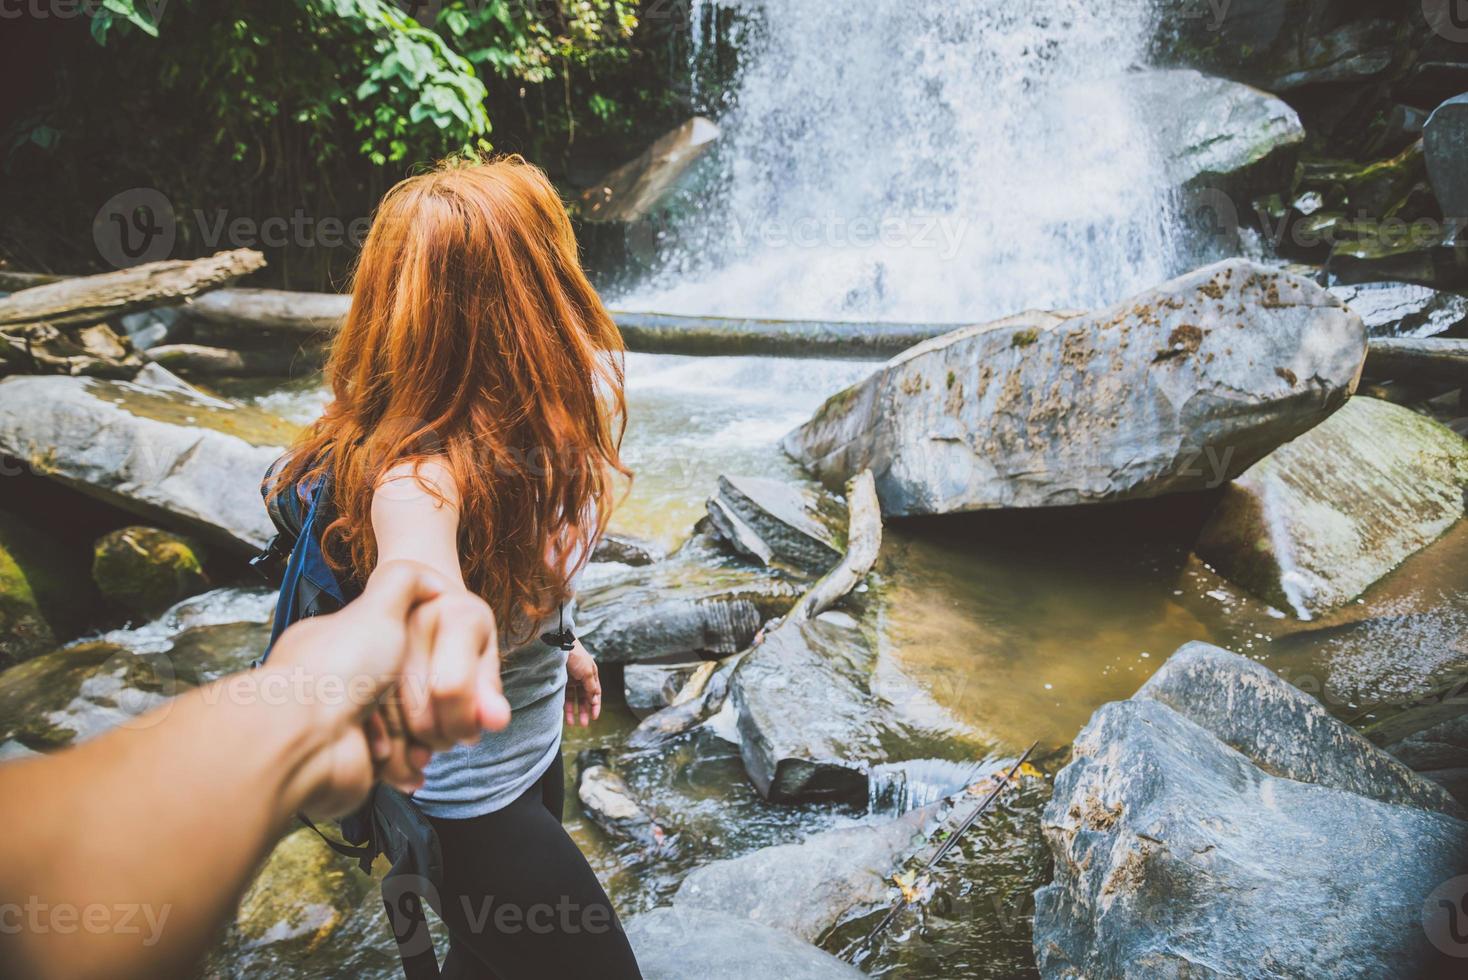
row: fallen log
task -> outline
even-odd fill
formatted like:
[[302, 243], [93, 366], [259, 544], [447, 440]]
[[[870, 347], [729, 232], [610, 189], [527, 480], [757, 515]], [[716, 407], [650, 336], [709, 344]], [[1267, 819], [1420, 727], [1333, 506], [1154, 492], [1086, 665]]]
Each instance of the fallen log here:
[[193, 344], [169, 344], [151, 348], [145, 353], [149, 359], [179, 374], [212, 377], [286, 377], [300, 370], [313, 370], [321, 366], [320, 350], [304, 349], [270, 350], [237, 350]]
[[1409, 381], [1436, 381], [1454, 384], [1468, 384], [1468, 339], [1433, 338], [1381, 338], [1371, 339], [1363, 373], [1370, 377]]
[[[812, 356], [839, 358], [887, 358], [917, 343], [956, 329], [959, 324], [919, 324], [751, 319], [673, 315], [612, 310], [612, 315], [629, 350], [640, 352], [703, 355], [745, 355]], [[314, 336], [337, 328], [350, 307], [350, 296], [262, 289], [221, 289], [190, 303], [185, 315], [196, 323], [222, 327], [272, 329]]]
[[249, 249], [238, 249], [195, 260], [165, 260], [104, 274], [69, 278], [20, 290], [0, 301], [0, 327], [43, 322], [56, 326], [89, 324], [142, 309], [184, 301], [262, 268], [266, 261], [260, 252]]
[[195, 322], [221, 326], [243, 326], [313, 335], [333, 331], [341, 325], [350, 307], [350, 295], [251, 288], [219, 289], [190, 303], [186, 311], [187, 317]]

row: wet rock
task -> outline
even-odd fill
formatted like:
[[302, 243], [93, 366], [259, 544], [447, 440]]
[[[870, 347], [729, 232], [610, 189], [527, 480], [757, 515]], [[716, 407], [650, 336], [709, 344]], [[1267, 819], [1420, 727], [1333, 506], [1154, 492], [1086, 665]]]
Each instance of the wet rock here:
[[744, 919], [703, 910], [660, 908], [639, 914], [626, 924], [626, 932], [645, 980], [685, 980], [691, 976], [713, 980], [745, 980], [750, 977], [770, 976], [790, 980], [856, 980], [864, 975], [851, 966], [785, 932]]
[[1126, 500], [1208, 488], [1236, 476], [1276, 447], [1317, 425], [1342, 404], [1356, 385], [1367, 345], [1362, 321], [1315, 283], [1232, 259], [1189, 274], [1102, 312], [1066, 319], [1030, 313], [947, 334], [896, 357], [869, 379], [829, 399], [809, 422], [784, 438], [784, 449], [834, 489], [862, 468], [871, 468], [886, 515], [940, 514], [1008, 507], [1056, 506]]
[[1287, 182], [1306, 133], [1296, 112], [1288, 104], [1268, 93], [1234, 81], [1186, 69], [1133, 72], [1106, 83], [1128, 99], [1139, 116], [1148, 120], [1149, 138], [1159, 154], [1171, 185], [1192, 190], [1207, 188], [1236, 195], [1243, 201]]
[[766, 565], [784, 563], [809, 574], [819, 574], [839, 560], [844, 550], [845, 515], [834, 502], [815, 493], [782, 481], [758, 477], [720, 476], [716, 493], [707, 502], [709, 520], [720, 536], [739, 552]]
[[577, 632], [586, 647], [601, 663], [633, 663], [689, 653], [704, 658], [728, 655], [746, 647], [767, 620], [783, 613], [798, 594], [797, 586], [776, 576], [695, 549], [650, 566], [632, 569], [608, 582], [583, 588], [578, 597]]
[[1458, 677], [1410, 703], [1394, 714], [1365, 728], [1362, 734], [1424, 777], [1443, 787], [1462, 805], [1468, 806], [1468, 699], [1464, 698], [1465, 683], [1459, 661]]
[[[239, 975], [261, 971], [267, 964], [307, 956], [330, 938], [348, 920], [363, 911], [364, 899], [378, 892], [375, 880], [358, 869], [353, 862], [336, 854], [309, 828], [301, 828], [279, 842], [242, 898], [225, 944]], [[385, 933], [389, 928], [379, 905], [378, 924]]]
[[614, 562], [630, 566], [642, 566], [651, 564], [664, 558], [664, 552], [656, 544], [628, 535], [610, 532], [603, 535], [593, 551], [591, 562]]
[[1276, 605], [1306, 619], [1354, 598], [1412, 554], [1440, 536], [1462, 516], [1468, 480], [1468, 443], [1444, 426], [1404, 408], [1370, 398], [1356, 398], [1326, 422], [1271, 454], [1230, 484], [1195, 546], [1198, 555], [1222, 574]]
[[614, 840], [629, 842], [648, 851], [660, 851], [669, 843], [669, 835], [637, 799], [622, 777], [611, 768], [608, 755], [604, 750], [584, 750], [577, 755], [577, 792], [584, 814]]
[[193, 544], [186, 538], [153, 528], [134, 526], [112, 531], [97, 541], [94, 548], [93, 577], [104, 598], [113, 606], [134, 619], [154, 616], [186, 597], [203, 591], [207, 586], [202, 566]]
[[0, 668], [26, 660], [55, 646], [55, 637], [38, 604], [32, 586], [23, 570], [0, 539]]
[[1408, 805], [1461, 817], [1466, 814], [1437, 787], [1419, 777], [1348, 726], [1336, 721], [1321, 702], [1291, 685], [1264, 665], [1205, 643], [1190, 643], [1177, 650], [1134, 696], [1159, 701], [1201, 727], [1272, 775], [1345, 791], [1388, 803]]
[[936, 808], [928, 807], [884, 823], [836, 829], [814, 834], [801, 842], [763, 848], [737, 858], [713, 862], [688, 874], [672, 900], [677, 910], [697, 909], [739, 916], [792, 934], [808, 942], [816, 942], [837, 922], [886, 902], [894, 890], [889, 877], [919, 847]]
[[0, 450], [24, 460], [36, 473], [62, 482], [161, 524], [173, 525], [238, 552], [254, 551], [274, 533], [258, 493], [259, 480], [295, 434], [295, 426], [257, 410], [116, 381], [51, 377], [13, 377], [0, 381]]
[[[1403, 788], [1399, 765], [1361, 745], [1344, 725], [1321, 712], [1308, 712], [1249, 661], [1194, 644], [1180, 652], [1180, 670], [1153, 687], [1169, 704], [1147, 695], [1102, 706], [1076, 740], [1072, 762], [1058, 775], [1042, 826], [1055, 863], [1055, 880], [1036, 893], [1034, 949], [1042, 977], [1105, 976], [1381, 976], [1422, 975], [1433, 953], [1420, 921], [1424, 900], [1433, 889], [1468, 866], [1468, 823], [1440, 812], [1388, 800], [1416, 793]], [[1236, 697], [1240, 718], [1228, 720], [1223, 741], [1205, 725], [1227, 715], [1218, 709]], [[1294, 774], [1276, 774], [1271, 761], [1282, 759]], [[1309, 749], [1328, 753], [1331, 758], [1304, 760]], [[1252, 737], [1241, 735], [1251, 719], [1258, 730]], [[1339, 785], [1307, 781], [1316, 773]]]
[[1341, 12], [1340, 5], [1311, 0], [1232, 0], [1228, 3], [1199, 4], [1194, 0], [1159, 0], [1154, 57], [1158, 63], [1187, 65], [1210, 70], [1278, 92], [1313, 85], [1361, 82], [1387, 75], [1407, 49], [1397, 38], [1398, 25], [1389, 19], [1348, 20], [1351, 14]]
[[875, 657], [858, 623], [843, 613], [825, 613], [811, 621], [792, 623], [774, 631], [746, 656], [733, 675], [730, 690], [746, 771], [761, 796], [776, 802], [825, 799], [866, 799], [868, 787], [867, 763], [882, 760], [883, 713], [869, 687]]
[[676, 664], [630, 664], [624, 668], [623, 677], [624, 697], [629, 708], [640, 718], [669, 706], [683, 685], [698, 667], [698, 663]]
[[237, 623], [195, 627], [137, 650], [106, 639], [57, 649], [0, 673], [0, 743], [13, 740], [34, 751], [49, 751], [130, 722], [180, 693], [246, 667], [263, 649], [269, 635], [268, 623]]
[[1408, 337], [1423, 338], [1438, 335], [1463, 324], [1468, 318], [1468, 297], [1415, 284], [1398, 282], [1332, 286], [1329, 291], [1362, 318], [1370, 337]]
[[1447, 100], [1437, 107], [1424, 125], [1424, 145], [1427, 169], [1443, 214], [1450, 218], [1468, 219], [1468, 92]]
[[687, 172], [714, 144], [720, 135], [719, 126], [704, 117], [693, 117], [655, 142], [642, 155], [605, 176], [582, 195], [583, 220], [599, 223], [616, 222], [629, 223], [639, 221], [656, 213]]

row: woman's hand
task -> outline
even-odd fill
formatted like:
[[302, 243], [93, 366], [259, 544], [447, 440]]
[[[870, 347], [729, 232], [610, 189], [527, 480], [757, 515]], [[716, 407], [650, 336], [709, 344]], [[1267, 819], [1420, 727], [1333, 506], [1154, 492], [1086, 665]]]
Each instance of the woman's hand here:
[[568, 679], [565, 702], [565, 720], [567, 725], [589, 727], [600, 715], [602, 695], [597, 663], [578, 640], [568, 656], [567, 666]]

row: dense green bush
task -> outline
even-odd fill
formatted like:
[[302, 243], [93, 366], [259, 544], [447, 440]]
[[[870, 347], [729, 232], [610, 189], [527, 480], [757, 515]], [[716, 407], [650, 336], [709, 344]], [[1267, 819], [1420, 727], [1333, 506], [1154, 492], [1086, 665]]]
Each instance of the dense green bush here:
[[267, 278], [282, 284], [319, 287], [341, 279], [352, 259], [351, 245], [328, 247], [298, 231], [286, 242], [240, 241], [229, 229], [237, 218], [256, 228], [267, 218], [301, 219], [300, 228], [334, 218], [348, 225], [367, 214], [384, 189], [413, 168], [467, 146], [523, 153], [564, 183], [576, 184], [629, 157], [688, 111], [677, 80], [685, 64], [683, 23], [659, 14], [643, 24], [641, 0], [253, 0], [225, 5], [198, 0], [104, 0], [89, 17], [46, 24], [50, 84], [3, 135], [5, 181], [0, 193], [0, 255], [16, 267], [78, 272], [103, 265], [90, 233], [98, 208], [121, 191], [142, 186], [161, 190], [178, 220], [174, 255], [188, 256], [243, 243], [263, 247], [272, 263]]

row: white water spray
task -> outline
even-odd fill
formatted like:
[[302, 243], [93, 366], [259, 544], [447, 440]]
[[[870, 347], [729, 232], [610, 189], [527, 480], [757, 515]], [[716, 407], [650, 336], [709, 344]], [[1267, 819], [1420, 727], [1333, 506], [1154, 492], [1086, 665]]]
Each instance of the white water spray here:
[[665, 232], [662, 254], [667, 266], [618, 302], [624, 307], [707, 314], [973, 322], [1030, 307], [1090, 307], [1120, 298], [1176, 273], [1168, 188], [1148, 142], [1146, 123], [1116, 91], [1086, 86], [1088, 80], [1114, 77], [1143, 62], [1153, 25], [1150, 4], [1139, 0], [963, 0], [698, 0], [694, 30], [714, 22], [720, 8], [738, 13], [741, 68], [717, 153], [717, 192]]

